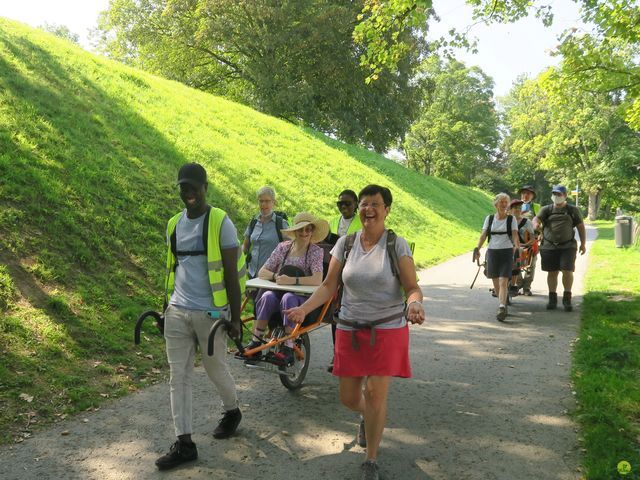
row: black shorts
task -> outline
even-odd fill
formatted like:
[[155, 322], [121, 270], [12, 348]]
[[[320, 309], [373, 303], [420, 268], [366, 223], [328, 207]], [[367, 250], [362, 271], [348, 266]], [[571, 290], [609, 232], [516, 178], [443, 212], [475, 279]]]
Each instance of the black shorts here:
[[575, 248], [568, 248], [564, 249], [540, 249], [541, 261], [541, 266], [542, 270], [547, 272], [560, 271], [575, 271], [575, 264], [577, 249]]
[[508, 278], [512, 277], [513, 257], [513, 251], [512, 247], [507, 249], [488, 249], [486, 257], [487, 263], [486, 276], [491, 279], [500, 277]]

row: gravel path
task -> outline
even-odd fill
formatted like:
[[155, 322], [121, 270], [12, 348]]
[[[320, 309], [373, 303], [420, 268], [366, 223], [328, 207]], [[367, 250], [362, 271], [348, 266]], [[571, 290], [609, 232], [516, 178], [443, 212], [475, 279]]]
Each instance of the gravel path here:
[[[570, 384], [570, 346], [577, 336], [583, 279], [587, 255], [578, 259], [574, 292], [575, 312], [545, 311], [546, 279], [539, 271], [533, 286], [534, 297], [516, 297], [506, 324], [495, 321], [496, 300], [488, 294], [489, 281], [480, 275], [473, 291], [468, 288], [476, 272], [468, 253], [420, 273], [429, 323], [411, 329], [411, 353], [414, 378], [393, 381], [389, 400], [390, 410], [379, 458], [383, 479], [462, 479], [579, 479], [579, 453], [575, 423], [566, 414], [575, 406]], [[336, 379], [324, 370], [330, 356], [330, 331], [327, 327], [311, 333], [312, 360], [304, 387], [297, 393], [288, 392], [274, 375], [245, 369], [240, 362], [229, 359], [237, 382], [244, 419], [236, 436], [228, 440], [214, 440], [211, 434], [219, 417], [218, 398], [200, 367], [197, 371], [194, 399], [194, 439], [200, 452], [198, 461], [166, 473], [157, 472], [153, 462], [173, 441], [167, 384], [160, 384], [116, 401], [106, 402], [100, 410], [70, 418], [20, 444], [0, 448], [0, 477], [4, 479], [94, 479], [98, 480], [167, 478], [178, 479], [357, 479], [364, 451], [354, 443], [358, 418], [339, 404]], [[588, 228], [588, 239], [595, 239], [595, 229]]]

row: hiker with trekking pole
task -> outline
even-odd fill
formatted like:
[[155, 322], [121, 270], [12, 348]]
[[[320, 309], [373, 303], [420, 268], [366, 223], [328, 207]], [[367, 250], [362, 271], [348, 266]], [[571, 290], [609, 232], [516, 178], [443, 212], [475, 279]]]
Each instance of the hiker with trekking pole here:
[[504, 321], [507, 315], [508, 292], [509, 284], [512, 274], [514, 254], [520, 247], [517, 222], [509, 212], [510, 197], [505, 193], [499, 193], [494, 200], [495, 214], [488, 215], [485, 219], [480, 237], [472, 256], [474, 263], [481, 258], [480, 250], [488, 238], [489, 242], [486, 255], [486, 276], [493, 281], [494, 289], [499, 301], [498, 309], [496, 317], [498, 321]]

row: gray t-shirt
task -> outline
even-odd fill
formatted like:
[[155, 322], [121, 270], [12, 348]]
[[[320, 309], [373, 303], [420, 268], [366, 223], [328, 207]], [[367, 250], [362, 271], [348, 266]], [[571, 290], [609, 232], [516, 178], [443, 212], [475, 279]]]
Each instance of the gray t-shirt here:
[[[219, 310], [213, 305], [211, 288], [208, 275], [208, 269], [207, 254], [201, 255], [178, 255], [178, 265], [175, 271], [175, 288], [169, 303], [176, 306], [194, 310]], [[187, 218], [185, 209], [176, 226], [176, 250], [181, 251], [204, 251], [203, 236], [204, 219], [206, 214], [194, 219]], [[238, 246], [237, 233], [235, 226], [226, 215], [221, 225], [220, 240], [221, 249], [233, 248]]]
[[[250, 224], [244, 232], [244, 238], [249, 239], [251, 246], [251, 259], [248, 263], [248, 272], [250, 277], [254, 278], [280, 242], [276, 226], [276, 215], [274, 211], [269, 220], [264, 223], [260, 222], [258, 214], [256, 223], [250, 237]], [[284, 218], [281, 225], [284, 230], [289, 227], [288, 223]]]
[[[385, 230], [378, 243], [370, 251], [365, 252], [360, 242], [361, 231], [356, 232], [355, 241], [342, 271], [342, 278], [344, 285], [340, 314], [340, 318], [349, 321], [365, 322], [377, 320], [398, 313], [398, 319], [393, 321], [381, 324], [375, 328], [386, 329], [402, 327], [407, 323], [402, 315], [404, 308], [404, 299], [403, 292], [400, 282], [392, 273], [390, 259], [386, 249], [388, 231]], [[347, 236], [339, 238], [330, 254], [342, 264], [344, 260], [344, 247]], [[397, 236], [396, 245], [396, 251], [398, 259], [404, 256], [412, 257], [411, 251], [405, 239]], [[338, 328], [344, 330], [353, 330], [349, 327], [338, 323]]]
[[[497, 234], [493, 233], [489, 241], [488, 249], [508, 249], [513, 248], [512, 237], [511, 233], [504, 234]], [[507, 217], [501, 220], [494, 215], [494, 217], [491, 229], [492, 232], [507, 232]], [[512, 230], [517, 232], [517, 221], [514, 216], [511, 224]], [[488, 230], [489, 216], [487, 216], [484, 221], [483, 227], [483, 231]]]

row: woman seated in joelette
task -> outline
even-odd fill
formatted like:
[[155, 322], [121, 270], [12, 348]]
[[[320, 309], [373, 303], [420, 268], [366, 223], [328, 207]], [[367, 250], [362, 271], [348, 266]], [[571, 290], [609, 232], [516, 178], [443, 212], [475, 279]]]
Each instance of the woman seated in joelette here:
[[[323, 249], [315, 244], [321, 242], [329, 232], [329, 224], [325, 220], [319, 219], [307, 212], [303, 212], [296, 215], [290, 228], [281, 230], [283, 234], [292, 239], [280, 242], [274, 251], [258, 273], [259, 278], [273, 281], [279, 285], [303, 285], [316, 286], [322, 284], [323, 266]], [[256, 309], [256, 319], [254, 323], [254, 340], [246, 347], [250, 349], [259, 346], [268, 324], [269, 320], [274, 313], [301, 305], [307, 297], [288, 292], [277, 290], [268, 290], [257, 300]], [[293, 364], [293, 339], [286, 342], [281, 351], [283, 363], [287, 365]], [[283, 315], [284, 326], [287, 333], [293, 329], [295, 323], [289, 321], [286, 315]], [[300, 274], [295, 276], [280, 271], [284, 268], [289, 271], [294, 267], [300, 268]], [[252, 357], [260, 356], [260, 351]]]

